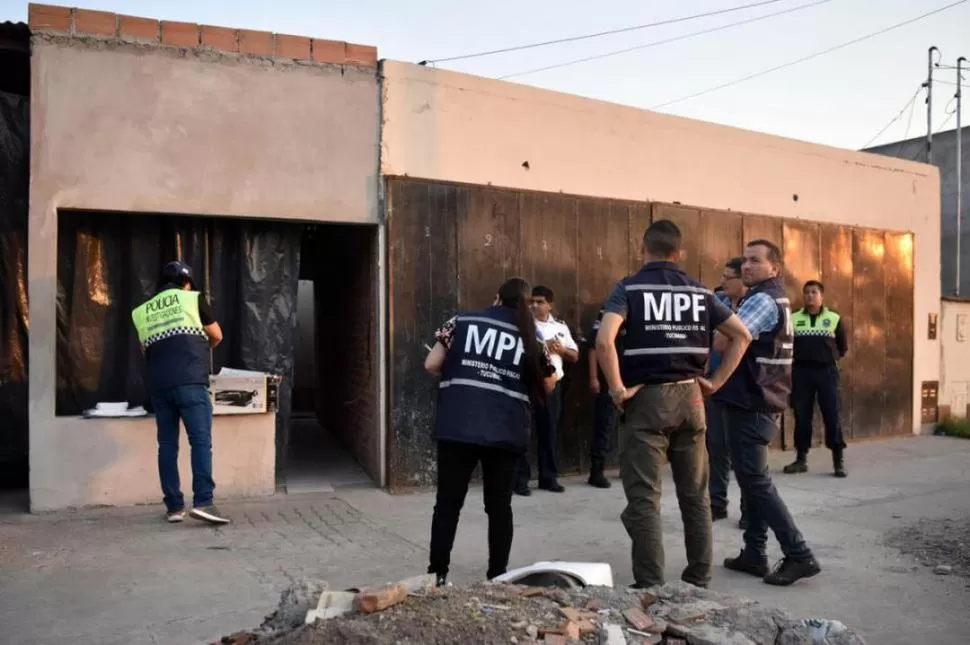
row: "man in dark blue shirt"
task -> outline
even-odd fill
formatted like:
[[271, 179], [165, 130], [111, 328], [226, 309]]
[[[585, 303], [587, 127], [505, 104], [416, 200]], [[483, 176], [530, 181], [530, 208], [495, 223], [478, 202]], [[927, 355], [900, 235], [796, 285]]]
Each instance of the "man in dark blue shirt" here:
[[[754, 240], [745, 247], [742, 279], [749, 290], [740, 302], [737, 314], [754, 338], [740, 365], [722, 389], [714, 397], [722, 411], [722, 421], [727, 427], [735, 473], [742, 495], [748, 520], [744, 535], [745, 546], [738, 557], [725, 560], [725, 568], [762, 577], [767, 584], [785, 586], [820, 573], [820, 567], [772, 482], [768, 466], [768, 446], [778, 431], [781, 415], [787, 405], [791, 387], [791, 373], [794, 336], [790, 304], [780, 277], [782, 260], [779, 248], [768, 240]], [[774, 571], [769, 572], [766, 556], [767, 527], [772, 529], [781, 546], [784, 558]], [[723, 339], [715, 338], [715, 348], [723, 343]]]
[[[682, 257], [681, 234], [675, 223], [660, 219], [649, 226], [640, 245], [647, 262], [640, 272], [621, 281], [609, 296], [595, 346], [614, 403], [623, 409], [619, 431], [620, 473], [628, 504], [621, 517], [633, 543], [632, 554], [635, 586], [643, 588], [664, 583], [664, 561], [660, 509], [663, 464], [670, 461], [683, 520], [688, 564], [681, 579], [701, 587], [709, 585], [711, 575], [712, 533], [705, 434], [705, 412], [702, 394], [714, 393], [737, 367], [751, 336], [739, 319], [706, 288], [679, 269], [677, 263]], [[720, 365], [709, 380], [705, 376], [713, 329], [718, 329], [729, 339]], [[621, 360], [614, 343], [621, 324], [626, 328]]]
[[[728, 518], [728, 490], [731, 467], [730, 450], [727, 429], [721, 421], [720, 405], [712, 398], [707, 398], [706, 402], [707, 422], [707, 444], [710, 468], [710, 489], [712, 517], [714, 521]], [[733, 257], [726, 262], [721, 273], [721, 285], [715, 292], [719, 300], [733, 311], [737, 310], [738, 303], [747, 290], [742, 281], [741, 272], [743, 257]], [[709, 370], [712, 374], [720, 362], [720, 354], [716, 351], [711, 352]], [[743, 529], [747, 525], [742, 498], [739, 526]]]

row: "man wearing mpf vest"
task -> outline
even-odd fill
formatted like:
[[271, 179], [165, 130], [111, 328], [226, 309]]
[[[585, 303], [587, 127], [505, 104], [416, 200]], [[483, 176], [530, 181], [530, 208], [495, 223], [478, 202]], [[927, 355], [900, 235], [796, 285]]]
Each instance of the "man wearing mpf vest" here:
[[[779, 429], [781, 415], [786, 408], [791, 388], [793, 337], [790, 304], [780, 278], [782, 262], [780, 249], [770, 241], [759, 239], [748, 243], [743, 253], [742, 278], [748, 290], [739, 303], [737, 314], [753, 338], [738, 368], [714, 398], [721, 408], [722, 423], [727, 427], [731, 450], [732, 463], [749, 521], [744, 533], [744, 547], [739, 556], [723, 561], [726, 568], [763, 578], [766, 584], [785, 586], [820, 573], [820, 567], [771, 480], [768, 464], [768, 447]], [[767, 530], [770, 526], [779, 542], [784, 557], [777, 568], [769, 572], [766, 554]], [[723, 345], [723, 339], [715, 337], [715, 349]]]
[[[685, 582], [704, 587], [710, 583], [712, 560], [712, 523], [708, 485], [709, 470], [705, 442], [706, 419], [702, 395], [717, 391], [739, 364], [751, 337], [742, 322], [705, 287], [682, 272], [676, 264], [682, 257], [680, 229], [670, 220], [658, 220], [647, 228], [640, 248], [647, 261], [641, 271], [620, 281], [609, 295], [595, 346], [613, 400], [623, 413], [619, 429], [620, 473], [628, 504], [621, 517], [632, 541], [632, 566], [636, 588], [664, 584], [664, 556], [660, 507], [663, 464], [669, 460], [683, 519], [688, 564], [681, 577]], [[720, 364], [709, 380], [705, 378], [712, 330], [717, 329], [728, 339]], [[620, 326], [627, 327], [621, 360], [614, 344]]]
[[132, 311], [132, 318], [148, 367], [150, 388], [157, 429], [159, 475], [168, 522], [181, 522], [186, 514], [178, 468], [179, 422], [184, 423], [191, 450], [193, 500], [192, 517], [213, 524], [227, 524], [230, 520], [213, 505], [212, 448], [211, 442], [212, 404], [209, 394], [210, 350], [222, 341], [222, 331], [208, 304], [194, 288], [191, 267], [176, 260], [164, 266], [157, 293]]
[[805, 283], [803, 290], [804, 307], [794, 313], [794, 364], [792, 376], [792, 403], [795, 419], [794, 437], [797, 454], [795, 461], [784, 468], [784, 472], [791, 474], [808, 472], [807, 456], [811, 446], [814, 404], [817, 396], [825, 430], [825, 444], [832, 452], [834, 476], [843, 478], [847, 476], [843, 454], [845, 445], [840, 420], [840, 376], [837, 361], [844, 357], [847, 351], [846, 333], [840, 315], [823, 304], [824, 285], [819, 281], [812, 280]]

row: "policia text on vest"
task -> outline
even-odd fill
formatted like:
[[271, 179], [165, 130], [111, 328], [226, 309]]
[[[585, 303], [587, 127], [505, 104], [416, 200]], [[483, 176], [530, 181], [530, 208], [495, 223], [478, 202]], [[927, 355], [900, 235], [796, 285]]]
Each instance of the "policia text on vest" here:
[[[614, 402], [623, 410], [618, 434], [622, 481], [628, 504], [620, 517], [632, 541], [633, 572], [636, 586], [645, 587], [664, 584], [664, 552], [661, 532], [660, 493], [664, 463], [670, 461], [683, 520], [688, 564], [682, 575], [684, 581], [704, 587], [711, 581], [712, 533], [708, 483], [708, 463], [705, 445], [706, 420], [702, 394], [719, 389], [738, 365], [752, 337], [736, 315], [699, 282], [688, 277], [676, 264], [682, 256], [680, 231], [670, 220], [659, 220], [648, 227], [640, 247], [648, 263], [636, 274], [621, 280], [609, 295], [596, 342], [596, 355], [602, 367]], [[722, 331], [730, 341], [721, 363], [709, 381], [704, 378], [714, 328]], [[621, 324], [626, 328], [621, 358], [617, 354], [615, 341]]]

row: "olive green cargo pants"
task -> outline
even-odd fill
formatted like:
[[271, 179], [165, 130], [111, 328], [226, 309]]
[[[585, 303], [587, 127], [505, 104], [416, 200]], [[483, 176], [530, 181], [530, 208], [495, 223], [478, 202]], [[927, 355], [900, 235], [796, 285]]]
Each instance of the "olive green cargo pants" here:
[[620, 474], [628, 504], [621, 517], [632, 542], [632, 567], [636, 584], [643, 587], [664, 584], [664, 551], [662, 537], [661, 502], [663, 467], [666, 460], [670, 463], [684, 526], [687, 565], [682, 574], [683, 581], [705, 587], [710, 583], [712, 562], [712, 523], [708, 485], [709, 467], [705, 441], [706, 421], [702, 393], [694, 381], [645, 387], [626, 402], [619, 430]]

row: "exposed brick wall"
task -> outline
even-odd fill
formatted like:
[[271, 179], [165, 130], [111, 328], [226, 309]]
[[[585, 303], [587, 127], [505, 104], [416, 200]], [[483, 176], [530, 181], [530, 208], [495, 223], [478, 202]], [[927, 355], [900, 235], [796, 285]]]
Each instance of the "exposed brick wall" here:
[[330, 64], [377, 68], [377, 47], [329, 40], [248, 30], [151, 19], [83, 9], [30, 3], [28, 14], [29, 27], [34, 33], [45, 32], [80, 37], [95, 37], [135, 43], [191, 49], [209, 49], [229, 53]]
[[369, 227], [339, 228], [320, 227], [314, 246], [314, 280], [317, 333], [316, 344], [318, 375], [317, 411], [322, 426], [330, 430], [355, 457], [373, 479], [378, 482], [380, 473], [379, 450], [379, 402], [376, 377], [378, 368], [376, 299], [377, 295], [377, 278], [375, 264], [377, 247], [375, 230]]

